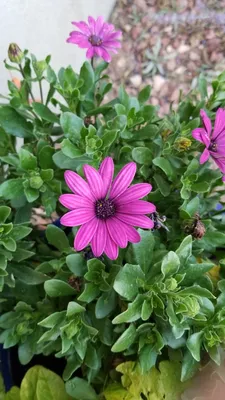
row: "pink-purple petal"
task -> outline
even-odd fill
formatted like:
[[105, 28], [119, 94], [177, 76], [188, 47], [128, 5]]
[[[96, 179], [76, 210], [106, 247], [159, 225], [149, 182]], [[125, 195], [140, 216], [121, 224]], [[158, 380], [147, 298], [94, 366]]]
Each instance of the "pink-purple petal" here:
[[101, 46], [97, 47], [96, 45], [95, 49], [96, 55], [102, 58], [107, 62], [110, 62], [111, 60], [111, 56], [106, 49]]
[[130, 225], [142, 228], [151, 229], [154, 227], [154, 223], [151, 219], [144, 215], [134, 215], [119, 213], [119, 211], [116, 215], [118, 219], [119, 219], [123, 222]]
[[96, 21], [95, 26], [95, 34], [98, 35], [101, 33], [102, 27], [103, 29], [104, 20], [102, 16], [99, 16]]
[[200, 115], [202, 119], [204, 126], [208, 135], [209, 136], [210, 136], [212, 128], [211, 121], [207, 114], [206, 113], [202, 108], [200, 111]]
[[95, 23], [96, 23], [94, 18], [90, 16], [88, 18], [89, 27], [91, 34], [96, 34], [95, 29]]
[[95, 54], [94, 47], [90, 47], [87, 51], [86, 53], [86, 57], [89, 59], [93, 58], [94, 54]]
[[112, 181], [114, 173], [114, 166], [113, 159], [110, 157], [106, 157], [102, 162], [99, 169], [99, 174], [101, 175], [103, 182], [103, 196], [104, 198], [107, 194], [111, 186]]
[[205, 149], [201, 155], [200, 160], [200, 164], [204, 164], [207, 160], [208, 162], [209, 156], [210, 158], [210, 153], [206, 147]]
[[94, 198], [87, 183], [87, 182], [76, 173], [72, 171], [68, 170], [66, 171], [65, 172], [64, 177], [67, 185], [71, 190], [73, 192], [79, 195], [84, 196], [88, 198], [93, 201], [94, 201]]
[[89, 208], [94, 209], [94, 203], [90, 200], [89, 199], [78, 195], [70, 194], [64, 194], [59, 197], [59, 199], [60, 203], [65, 207], [71, 210], [79, 208]]
[[72, 24], [76, 26], [79, 30], [80, 28], [80, 31], [86, 35], [90, 35], [90, 30], [86, 22], [82, 21], [78, 22], [72, 22]]
[[209, 136], [204, 128], [197, 128], [193, 130], [192, 133], [193, 138], [194, 138], [202, 143], [207, 147], [210, 145], [210, 140]]
[[220, 135], [221, 135], [225, 136], [225, 109], [219, 108], [216, 113], [216, 115], [214, 129], [212, 136], [213, 141], [214, 140], [218, 139]]
[[122, 194], [116, 198], [116, 203], [120, 205], [123, 204], [129, 203], [136, 200], [140, 199], [144, 197], [150, 193], [152, 189], [152, 187], [150, 184], [144, 183], [139, 183], [131, 186], [122, 193], [124, 194]]
[[124, 226], [124, 224], [121, 224], [119, 220], [115, 217], [111, 217], [113, 218], [106, 219], [106, 225], [109, 233], [112, 239], [119, 247], [124, 248], [126, 247], [128, 242], [125, 229]]
[[86, 178], [90, 188], [92, 192], [96, 199], [101, 199], [103, 196], [103, 181], [101, 176], [97, 170], [91, 166], [86, 164], [83, 168], [84, 172]]
[[116, 260], [118, 258], [119, 250], [118, 246], [117, 245], [111, 238], [109, 234], [107, 234], [106, 240], [105, 251], [104, 251], [108, 258], [110, 258], [112, 260]]
[[97, 218], [93, 218], [91, 221], [81, 226], [77, 233], [75, 237], [74, 244], [74, 248], [78, 251], [80, 251], [84, 249], [91, 241], [98, 227], [99, 221]]
[[121, 43], [119, 41], [111, 40], [106, 40], [108, 41], [104, 41], [103, 46], [104, 44], [104, 47], [109, 49], [110, 51], [111, 49], [112, 48], [121, 48]]
[[95, 216], [94, 210], [84, 208], [82, 209], [76, 209], [72, 211], [70, 211], [61, 217], [60, 222], [61, 224], [65, 226], [72, 227], [78, 226], [86, 223], [92, 220]]
[[141, 239], [140, 235], [135, 228], [130, 225], [126, 224], [126, 233], [128, 241], [132, 243], [138, 243], [142, 240]]
[[119, 212], [127, 214], [148, 214], [152, 213], [156, 211], [156, 209], [155, 205], [149, 202], [141, 200], [138, 200], [125, 204], [118, 205], [117, 209], [118, 211]]
[[225, 159], [219, 159], [213, 158], [216, 163], [220, 169], [223, 174], [225, 174]]
[[106, 239], [108, 234], [105, 221], [99, 220], [98, 228], [97, 229], [92, 239], [91, 244], [92, 251], [95, 256], [96, 257], [100, 257], [104, 251], [106, 243]]
[[124, 166], [118, 174], [116, 178], [114, 179], [110, 193], [110, 198], [115, 198], [121, 195], [128, 187], [131, 183], [135, 175], [136, 171], [136, 165], [134, 162], [130, 162]]

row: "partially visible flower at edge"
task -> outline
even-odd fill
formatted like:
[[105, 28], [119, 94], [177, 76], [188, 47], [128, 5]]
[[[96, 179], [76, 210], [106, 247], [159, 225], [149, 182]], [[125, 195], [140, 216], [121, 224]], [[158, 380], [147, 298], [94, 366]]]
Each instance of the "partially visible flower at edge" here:
[[65, 180], [68, 186], [74, 194], [64, 194], [60, 196], [59, 202], [71, 211], [62, 216], [60, 221], [62, 225], [72, 227], [81, 225], [75, 237], [74, 246], [77, 251], [81, 251], [90, 244], [95, 257], [99, 257], [104, 253], [112, 260], [117, 258], [119, 248], [126, 248], [129, 242], [134, 243], [138, 243], [141, 239], [139, 234], [133, 226], [150, 229], [154, 227], [153, 221], [144, 214], [150, 214], [156, 211], [155, 205], [149, 202], [140, 199], [148, 194], [152, 188], [151, 184], [144, 183], [140, 183], [130, 186], [136, 172], [136, 165], [133, 161], [125, 165], [113, 181], [114, 169], [114, 164], [111, 157], [106, 157], [101, 164], [98, 171], [90, 165], [84, 165], [83, 169], [87, 182], [76, 173], [72, 171], [65, 171]]
[[80, 31], [75, 30], [70, 33], [70, 37], [66, 40], [69, 43], [77, 44], [79, 48], [87, 48], [86, 57], [89, 59], [95, 56], [103, 58], [107, 62], [111, 62], [111, 56], [108, 52], [117, 53], [117, 48], [121, 48], [121, 44], [118, 39], [121, 37], [122, 33], [121, 31], [115, 31], [115, 25], [104, 22], [103, 17], [99, 16], [96, 20], [90, 16], [88, 18], [88, 25], [85, 21], [76, 22], [72, 22]]
[[197, 140], [207, 146], [201, 155], [200, 160], [200, 164], [205, 163], [209, 158], [211, 156], [223, 174], [222, 180], [225, 182], [225, 109], [219, 108], [216, 113], [215, 123], [214, 125], [214, 129], [212, 132], [212, 126], [211, 121], [204, 110], [200, 110], [200, 114], [203, 122], [204, 128], [197, 128], [192, 131], [192, 136]]

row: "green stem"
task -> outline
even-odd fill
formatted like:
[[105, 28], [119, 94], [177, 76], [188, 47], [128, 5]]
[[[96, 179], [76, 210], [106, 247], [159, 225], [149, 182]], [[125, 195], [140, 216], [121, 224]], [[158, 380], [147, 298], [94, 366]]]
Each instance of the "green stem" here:
[[41, 101], [43, 104], [44, 99], [43, 101], [43, 93], [41, 79], [39, 82], [40, 95], [41, 97]]
[[35, 102], [35, 99], [32, 93], [30, 85], [27, 81], [25, 75], [21, 64], [19, 64], [19, 68], [22, 75], [28, 86], [31, 97], [34, 102]]
[[94, 70], [94, 57], [92, 57], [91, 60], [91, 65]]

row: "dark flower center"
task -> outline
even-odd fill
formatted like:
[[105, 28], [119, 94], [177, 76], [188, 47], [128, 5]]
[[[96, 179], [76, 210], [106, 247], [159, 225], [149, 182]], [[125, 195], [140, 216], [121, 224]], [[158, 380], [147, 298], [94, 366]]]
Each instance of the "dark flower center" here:
[[116, 211], [116, 209], [115, 205], [113, 201], [109, 199], [105, 200], [106, 199], [104, 199], [96, 201], [95, 205], [95, 209], [96, 217], [100, 219], [106, 219], [114, 215]]
[[216, 152], [217, 150], [217, 143], [213, 142], [211, 142], [209, 149], [212, 151]]
[[102, 40], [99, 36], [95, 35], [91, 35], [88, 40], [89, 40], [90, 43], [94, 46], [99, 46], [101, 45], [103, 41]]

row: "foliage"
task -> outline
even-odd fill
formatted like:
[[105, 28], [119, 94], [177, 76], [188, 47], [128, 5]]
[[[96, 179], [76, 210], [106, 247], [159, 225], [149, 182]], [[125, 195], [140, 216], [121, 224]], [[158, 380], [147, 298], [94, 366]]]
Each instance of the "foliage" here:
[[[197, 156], [202, 146], [192, 139], [191, 131], [200, 126], [199, 110], [203, 107], [214, 120], [216, 108], [224, 104], [225, 73], [221, 74], [213, 84], [213, 93], [209, 98], [202, 76], [199, 85], [201, 101], [192, 93], [181, 101], [178, 108], [163, 118], [158, 117], [156, 108], [149, 103], [150, 87], [142, 88], [137, 99], [129, 96], [121, 86], [117, 98], [107, 103], [104, 97], [113, 87], [105, 71], [107, 63], [98, 63], [95, 68], [85, 61], [78, 75], [71, 67], [61, 68], [57, 75], [50, 65], [50, 57], [40, 61], [24, 50], [21, 65], [23, 73], [20, 87], [9, 81], [8, 101], [0, 105], [0, 311], [0, 342], [7, 348], [17, 345], [20, 362], [27, 365], [35, 354], [54, 355], [67, 361], [63, 376], [68, 394], [74, 398], [94, 399], [105, 390], [105, 382], [114, 381], [116, 360], [139, 363], [134, 367], [139, 376], [148, 377], [149, 385], [156, 379], [160, 382], [168, 369], [162, 369], [178, 352], [180, 357], [174, 375], [184, 381], [192, 377], [207, 355], [219, 365], [221, 349], [225, 341], [225, 281], [224, 186], [216, 190], [221, 184], [221, 173], [209, 163], [200, 166]], [[87, 163], [97, 168], [107, 154], [113, 157], [117, 172], [124, 164], [133, 160], [138, 164], [135, 183], [150, 182], [154, 188], [146, 199], [157, 205], [157, 212], [154, 216], [155, 229], [151, 231], [139, 229], [142, 241], [121, 250], [118, 258], [114, 263], [105, 257], [95, 259], [89, 248], [77, 254], [73, 248], [73, 240], [76, 229], [65, 229], [56, 221], [48, 226], [45, 232], [32, 224], [32, 214], [42, 206], [47, 216], [62, 215], [65, 211], [58, 201], [59, 195], [67, 191], [63, 176], [64, 170], [70, 169], [82, 175], [82, 166]], [[142, 396], [138, 392], [133, 394], [126, 384], [122, 388], [116, 375], [113, 392], [105, 391], [107, 400], [125, 396]], [[40, 102], [32, 100], [33, 86], [37, 84], [41, 89], [43, 81], [48, 87], [48, 95]], [[165, 383], [177, 390], [182, 387], [177, 378], [175, 383]], [[7, 69], [18, 70], [17, 65], [5, 63]], [[216, 275], [210, 272], [216, 266], [220, 267]], [[166, 386], [162, 386], [158, 395], [159, 400]], [[22, 138], [22, 146], [18, 147], [17, 137]], [[205, 229], [200, 232], [203, 223]]]
[[64, 384], [62, 379], [58, 375], [51, 371], [41, 366], [35, 366], [30, 368], [23, 378], [20, 389], [18, 387], [14, 386], [4, 395], [3, 400], [42, 400], [44, 399], [49, 400], [53, 399], [58, 400], [70, 400], [71, 398], [66, 392]]

